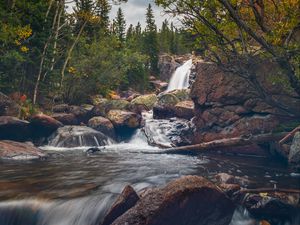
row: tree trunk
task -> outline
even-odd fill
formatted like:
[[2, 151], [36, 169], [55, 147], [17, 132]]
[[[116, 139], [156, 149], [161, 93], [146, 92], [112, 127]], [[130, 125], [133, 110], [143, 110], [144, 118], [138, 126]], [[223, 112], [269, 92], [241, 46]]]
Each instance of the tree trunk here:
[[87, 20], [86, 20], [81, 27], [79, 32], [78, 33], [76, 38], [68, 51], [67, 56], [63, 65], [61, 72], [61, 78], [60, 87], [62, 90], [64, 77], [65, 75], [65, 71], [69, 61], [71, 57], [72, 52], [77, 43], [78, 42], [81, 35], [87, 23]]
[[232, 147], [245, 146], [253, 144], [260, 144], [272, 141], [277, 141], [279, 140], [287, 134], [285, 133], [280, 133], [276, 134], [265, 134], [248, 137], [240, 137], [224, 139], [217, 140], [209, 142], [202, 143], [194, 145], [172, 148], [167, 149], [161, 152], [158, 153], [163, 154], [176, 154], [192, 152], [196, 153], [198, 152], [211, 151], [215, 151], [225, 147]]

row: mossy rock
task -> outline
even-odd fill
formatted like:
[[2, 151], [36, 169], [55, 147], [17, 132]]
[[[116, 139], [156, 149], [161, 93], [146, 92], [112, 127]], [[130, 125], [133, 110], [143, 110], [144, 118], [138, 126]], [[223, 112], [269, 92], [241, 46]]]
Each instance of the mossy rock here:
[[147, 95], [143, 95], [136, 98], [131, 101], [132, 104], [143, 105], [145, 105], [148, 109], [152, 109], [155, 104], [158, 100], [157, 96], [155, 95], [157, 94], [151, 94]]
[[168, 93], [163, 95], [159, 98], [158, 105], [163, 106], [174, 106], [181, 101], [174, 95], [170, 93]]
[[169, 94], [173, 94], [175, 96], [180, 100], [178, 101], [185, 101], [190, 100], [190, 89], [179, 89], [181, 90], [177, 89], [179, 90], [174, 90], [170, 92], [169, 93]]

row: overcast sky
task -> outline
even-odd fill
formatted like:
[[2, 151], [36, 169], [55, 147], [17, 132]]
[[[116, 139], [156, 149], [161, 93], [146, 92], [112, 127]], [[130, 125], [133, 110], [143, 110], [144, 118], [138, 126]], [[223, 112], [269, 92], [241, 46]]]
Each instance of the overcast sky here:
[[167, 19], [171, 21], [171, 17], [163, 13], [163, 9], [155, 5], [154, 0], [128, 0], [128, 2], [127, 3], [123, 3], [120, 5], [114, 5], [112, 8], [111, 14], [111, 18], [115, 18], [117, 13], [118, 8], [121, 7], [124, 13], [126, 21], [128, 27], [131, 23], [135, 26], [139, 21], [141, 23], [144, 28], [145, 24], [145, 19], [146, 9], [150, 3], [154, 12], [156, 23], [159, 29], [160, 29], [162, 23], [164, 19]]

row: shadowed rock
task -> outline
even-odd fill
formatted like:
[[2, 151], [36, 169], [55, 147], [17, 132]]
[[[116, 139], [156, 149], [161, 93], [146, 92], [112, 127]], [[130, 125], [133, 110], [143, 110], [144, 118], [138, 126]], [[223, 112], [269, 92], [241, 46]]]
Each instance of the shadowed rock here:
[[169, 183], [166, 187], [159, 189], [155, 189], [154, 191], [147, 194], [132, 208], [113, 222], [113, 225], [125, 225], [123, 224], [138, 225], [142, 224], [145, 225], [225, 225], [230, 223], [235, 207], [231, 201], [209, 181], [202, 177], [196, 176], [187, 176]]
[[30, 138], [31, 134], [29, 127], [29, 122], [24, 120], [21, 120], [15, 117], [7, 116], [0, 116], [0, 140], [7, 140], [24, 141], [28, 140]]

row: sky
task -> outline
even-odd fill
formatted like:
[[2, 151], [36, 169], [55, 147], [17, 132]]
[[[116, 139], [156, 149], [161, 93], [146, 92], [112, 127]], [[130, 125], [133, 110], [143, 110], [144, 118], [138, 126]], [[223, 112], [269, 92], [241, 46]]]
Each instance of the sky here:
[[121, 7], [124, 13], [127, 24], [128, 27], [131, 24], [136, 25], [139, 20], [143, 28], [145, 25], [145, 20], [146, 8], [148, 7], [149, 3], [153, 6], [152, 7], [154, 14], [156, 23], [159, 29], [164, 19], [167, 19], [171, 21], [172, 19], [169, 15], [165, 15], [162, 8], [155, 5], [154, 0], [128, 0], [127, 3], [123, 3], [120, 5], [113, 5], [111, 13], [111, 18], [113, 18], [116, 16], [118, 8]]

